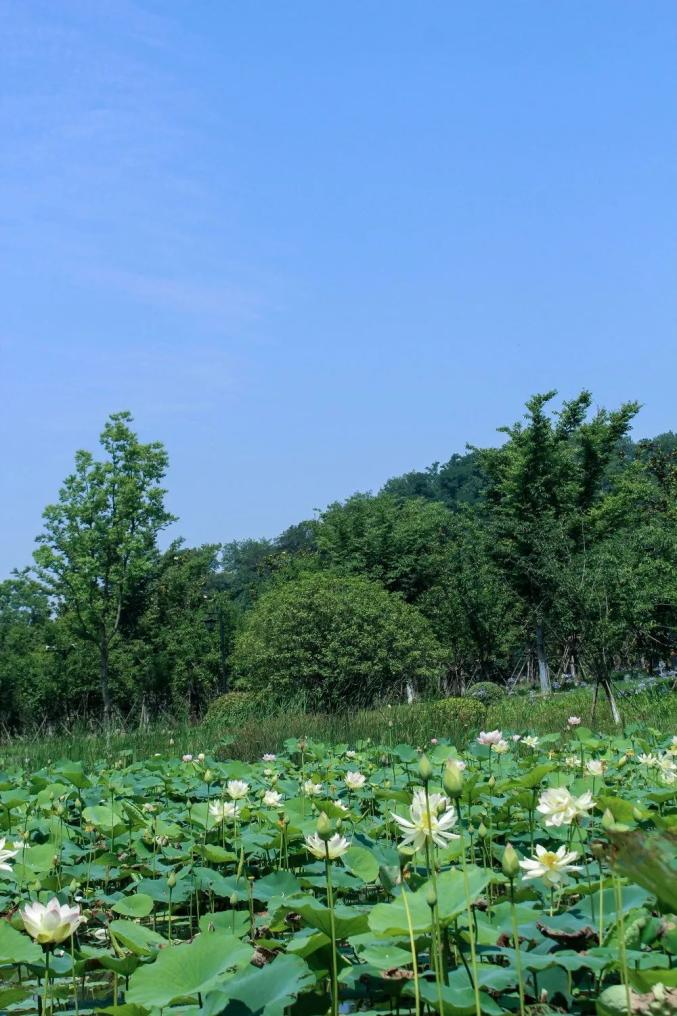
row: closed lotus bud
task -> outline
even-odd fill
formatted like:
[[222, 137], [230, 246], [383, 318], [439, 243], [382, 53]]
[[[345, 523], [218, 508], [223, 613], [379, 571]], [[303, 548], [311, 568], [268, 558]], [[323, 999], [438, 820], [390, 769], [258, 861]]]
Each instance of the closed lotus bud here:
[[451, 799], [457, 799], [461, 796], [463, 788], [463, 775], [462, 771], [455, 760], [451, 759], [446, 762], [443, 777], [443, 786], [446, 793]]
[[212, 783], [215, 775], [210, 769], [206, 769], [203, 775], [203, 780], [208, 784]]
[[644, 816], [641, 810], [637, 806], [633, 806], [632, 814], [634, 819], [639, 822], [643, 820]]
[[423, 754], [420, 759], [418, 768], [420, 777], [423, 783], [428, 783], [433, 775], [433, 771], [431, 763], [425, 754]]
[[478, 834], [480, 838], [484, 839], [487, 835], [488, 831], [486, 827], [482, 821], [478, 828]]
[[518, 856], [511, 843], [508, 842], [503, 852], [501, 861], [503, 873], [512, 881], [519, 873], [520, 868]]
[[41, 881], [36, 879], [32, 884], [30, 888], [34, 892], [38, 893], [42, 890], [42, 885]]
[[437, 902], [437, 896], [434, 887], [430, 885], [427, 890], [426, 895], [426, 901], [429, 907], [432, 909], [436, 906]]
[[622, 768], [627, 763], [628, 759], [628, 754], [624, 754], [619, 760], [617, 764], [618, 768]]
[[229, 901], [232, 908], [236, 907], [238, 903], [240, 898], [238, 893], [234, 892], [230, 897]]
[[320, 839], [326, 842], [332, 837], [332, 826], [330, 821], [325, 812], [321, 812], [318, 818], [316, 827], [317, 833]]
[[177, 880], [175, 872], [171, 871], [167, 879], [167, 884], [170, 889], [172, 889], [175, 887]]
[[488, 786], [493, 789], [493, 788], [496, 784], [496, 780], [495, 776], [491, 775], [488, 781]]

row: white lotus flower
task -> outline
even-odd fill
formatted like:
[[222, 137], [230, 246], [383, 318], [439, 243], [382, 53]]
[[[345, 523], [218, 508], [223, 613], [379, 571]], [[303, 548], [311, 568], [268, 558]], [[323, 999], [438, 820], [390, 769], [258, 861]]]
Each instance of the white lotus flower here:
[[188, 753], [182, 756], [182, 760], [184, 763], [188, 763], [193, 761], [193, 757], [192, 754]]
[[496, 744], [502, 740], [503, 736], [499, 729], [487, 732], [481, 731], [477, 738], [477, 742], [482, 745], [489, 746]]
[[247, 782], [240, 780], [229, 780], [227, 783], [226, 788], [228, 795], [234, 800], [239, 800], [244, 798], [247, 796], [249, 789], [249, 785]]
[[18, 850], [12, 850], [4, 849], [6, 841], [4, 837], [0, 841], [0, 870], [11, 871], [11, 866], [5, 862], [17, 856]]
[[657, 767], [659, 770], [662, 778], [665, 783], [670, 784], [674, 783], [677, 778], [677, 766], [669, 753], [666, 753], [657, 760]]
[[334, 860], [342, 856], [350, 847], [350, 841], [336, 833], [327, 841], [322, 840], [317, 833], [305, 837], [305, 843], [308, 850], [312, 855], [322, 860], [327, 859]]
[[576, 866], [570, 863], [578, 858], [578, 852], [568, 852], [565, 845], [561, 845], [556, 852], [550, 851], [538, 843], [535, 847], [535, 856], [530, 859], [520, 860], [520, 866], [525, 873], [522, 878], [527, 879], [542, 878], [546, 885], [551, 887], [559, 883], [564, 875], [570, 872], [581, 871], [580, 866]]
[[346, 772], [345, 781], [344, 781], [349, 790], [354, 791], [361, 789], [366, 782], [366, 776], [359, 772]]
[[568, 718], [567, 722], [570, 727], [575, 727], [581, 724], [581, 717], [573, 715]]
[[602, 761], [597, 759], [591, 759], [586, 764], [586, 771], [593, 776], [602, 776], [604, 771], [604, 765]]
[[451, 806], [447, 808], [448, 800], [444, 795], [430, 794], [427, 802], [424, 789], [418, 786], [414, 791], [413, 799], [410, 808], [410, 820], [391, 812], [391, 816], [401, 828], [404, 834], [402, 842], [404, 846], [412, 845], [414, 850], [419, 850], [425, 843], [428, 838], [441, 847], [445, 847], [453, 839], [459, 839], [457, 835], [450, 832], [457, 820], [455, 808]]
[[37, 901], [28, 904], [21, 913], [25, 929], [31, 937], [41, 944], [59, 944], [72, 936], [75, 931], [85, 920], [81, 913], [79, 906], [72, 907], [66, 904], [61, 905], [55, 896], [45, 905]]
[[648, 767], [653, 767], [657, 766], [658, 762], [658, 758], [652, 753], [647, 754], [643, 753], [638, 755], [637, 759], [639, 763]]
[[276, 755], [271, 753], [265, 753], [262, 757], [262, 761], [267, 762], [272, 762], [276, 761]]
[[511, 734], [511, 739], [513, 742], [517, 742], [521, 741], [522, 737], [522, 735], [518, 734], [513, 734], [512, 736]]
[[503, 754], [507, 752], [509, 748], [508, 741], [502, 738], [496, 742], [491, 744], [491, 751], [497, 754]]
[[570, 824], [575, 818], [582, 817], [595, 805], [590, 792], [586, 792], [578, 798], [574, 798], [566, 787], [551, 787], [540, 796], [537, 809], [544, 817], [544, 825], [557, 827]]
[[565, 757], [565, 765], [570, 768], [576, 768], [581, 767], [582, 761], [581, 756], [571, 755]]
[[523, 743], [529, 747], [534, 749], [538, 746], [540, 742], [537, 736], [530, 735], [523, 738]]
[[307, 796], [320, 796], [323, 791], [323, 783], [316, 783], [310, 779], [304, 782], [303, 789]]
[[265, 806], [276, 807], [280, 805], [282, 801], [282, 795], [280, 792], [273, 790], [267, 790], [263, 796], [263, 802]]
[[355, 759], [357, 756], [357, 752], [354, 750], [347, 750], [345, 754], [347, 759]]
[[239, 808], [236, 801], [231, 801], [217, 800], [209, 804], [209, 813], [215, 821], [220, 822], [233, 819], [237, 816]]

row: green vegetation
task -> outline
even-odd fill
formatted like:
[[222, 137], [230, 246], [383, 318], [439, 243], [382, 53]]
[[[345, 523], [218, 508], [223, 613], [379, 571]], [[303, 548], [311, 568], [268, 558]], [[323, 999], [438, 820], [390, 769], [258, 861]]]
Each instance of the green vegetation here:
[[281, 749], [245, 762], [211, 748], [179, 755], [176, 744], [142, 759], [124, 751], [86, 765], [66, 759], [41, 766], [11, 763], [0, 772], [0, 1007], [17, 1015], [98, 1012], [128, 1016], [280, 1016], [284, 1013], [399, 1012], [445, 1016], [664, 1014], [675, 1012], [677, 742], [662, 732], [628, 728], [623, 735], [603, 736], [572, 722], [545, 737], [494, 728], [455, 743], [440, 735], [425, 753], [393, 732], [425, 711], [440, 726], [472, 722], [486, 707], [470, 698], [392, 708], [388, 737], [336, 744], [288, 734]]
[[286, 703], [290, 711], [377, 707], [410, 695], [479, 694], [487, 703], [501, 693], [488, 689], [539, 684], [543, 690], [599, 682], [609, 691], [614, 671], [656, 672], [658, 665], [674, 662], [677, 637], [677, 439], [672, 433], [634, 444], [627, 435], [638, 405], [594, 411], [587, 391], [550, 413], [553, 391], [529, 399], [524, 420], [504, 429], [501, 447], [452, 456], [447, 463], [390, 480], [379, 494], [357, 494], [271, 539], [189, 548], [178, 539], [162, 552], [157, 539], [172, 519], [163, 483], [168, 461], [163, 445], [139, 441], [128, 413], [113, 414], [101, 435], [101, 457], [80, 451], [55, 503], [46, 508], [33, 570], [20, 570], [0, 584], [0, 685], [3, 736], [37, 729], [40, 735], [104, 722], [112, 728], [140, 726], [161, 715], [176, 723], [200, 720], [215, 697], [233, 689], [264, 695], [263, 715]]

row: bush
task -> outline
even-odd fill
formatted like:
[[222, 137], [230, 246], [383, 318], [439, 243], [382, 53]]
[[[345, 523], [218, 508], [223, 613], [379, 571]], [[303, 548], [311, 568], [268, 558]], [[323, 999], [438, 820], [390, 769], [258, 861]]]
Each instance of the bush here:
[[333, 711], [370, 707], [374, 702], [403, 699], [408, 682], [418, 691], [434, 684], [441, 671], [443, 653], [426, 619], [415, 608], [369, 579], [325, 572], [308, 574], [267, 591], [248, 614], [244, 627], [237, 637], [231, 662], [240, 687], [261, 692], [292, 710]]
[[425, 715], [427, 721], [434, 729], [433, 736], [442, 737], [448, 737], [455, 741], [473, 731], [481, 728], [486, 715], [486, 707], [484, 703], [475, 699], [450, 697], [445, 699], [430, 702], [416, 703], [410, 708]]
[[245, 722], [253, 717], [263, 705], [260, 696], [253, 692], [237, 691], [232, 691], [221, 695], [211, 702], [207, 711], [204, 722], [208, 726], [216, 726], [230, 728]]
[[488, 682], [478, 682], [472, 685], [466, 693], [467, 697], [484, 703], [489, 706], [497, 703], [505, 697], [506, 693], [505, 688], [497, 684]]

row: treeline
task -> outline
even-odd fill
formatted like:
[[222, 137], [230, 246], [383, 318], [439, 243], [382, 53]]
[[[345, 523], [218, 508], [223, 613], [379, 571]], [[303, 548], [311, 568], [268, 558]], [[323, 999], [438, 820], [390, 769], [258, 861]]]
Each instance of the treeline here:
[[594, 410], [586, 390], [554, 411], [554, 391], [532, 397], [522, 420], [504, 429], [501, 446], [452, 456], [448, 462], [390, 480], [378, 494], [357, 494], [270, 540], [251, 540], [190, 548], [178, 540], [161, 553], [157, 538], [174, 519], [166, 508], [167, 453], [161, 443], [140, 443], [128, 412], [111, 415], [101, 436], [101, 457], [80, 451], [55, 503], [47, 507], [33, 565], [0, 582], [0, 689], [3, 725], [10, 730], [86, 717], [155, 716], [163, 710], [198, 716], [215, 695], [237, 687], [317, 708], [345, 707], [437, 689], [456, 690], [471, 678], [505, 681], [518, 674], [532, 675], [545, 692], [562, 669], [606, 680], [615, 667], [670, 658], [677, 643], [677, 436], [672, 433], [634, 443], [628, 433], [639, 406], [631, 401], [612, 411]]

